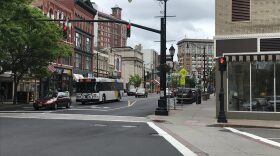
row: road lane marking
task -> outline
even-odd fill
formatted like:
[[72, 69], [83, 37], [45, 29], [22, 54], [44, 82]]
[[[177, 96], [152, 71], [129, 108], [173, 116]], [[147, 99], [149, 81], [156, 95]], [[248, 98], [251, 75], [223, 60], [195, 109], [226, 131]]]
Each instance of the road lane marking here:
[[103, 121], [122, 122], [126, 122], [141, 123], [145, 123], [149, 120], [144, 117], [123, 116], [105, 115], [93, 115], [75, 114], [53, 114], [45, 113], [47, 114], [37, 113], [28, 113], [24, 114], [16, 113], [10, 114], [12, 113], [2, 113], [4, 114], [0, 114], [0, 118], [14, 118], [33, 119], [51, 119], [55, 120], [59, 119], [66, 120], [79, 120], [98, 121]]
[[147, 122], [148, 125], [156, 131], [157, 131], [159, 135], [163, 137], [170, 143], [181, 153], [185, 156], [197, 156], [197, 155], [185, 146], [170, 135], [166, 132], [157, 126], [152, 122]]
[[105, 127], [109, 125], [99, 124], [94, 124], [94, 126], [99, 127]]
[[138, 126], [127, 125], [124, 125], [120, 127], [127, 128], [134, 128]]
[[137, 100], [133, 101], [135, 102], [129, 103], [131, 104], [127, 107], [130, 107], [134, 105], [135, 104]]
[[229, 127], [225, 127], [225, 129], [230, 130], [232, 132], [246, 136], [252, 138], [256, 140], [258, 140], [265, 143], [278, 147], [280, 147], [280, 143], [264, 138], [260, 137], [250, 133], [240, 131], [236, 129]]

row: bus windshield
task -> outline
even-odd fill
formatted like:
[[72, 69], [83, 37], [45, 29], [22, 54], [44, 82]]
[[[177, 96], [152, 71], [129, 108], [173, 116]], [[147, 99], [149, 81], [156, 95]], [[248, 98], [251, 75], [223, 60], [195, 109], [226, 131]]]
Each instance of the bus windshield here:
[[78, 82], [77, 85], [77, 93], [96, 93], [96, 82]]

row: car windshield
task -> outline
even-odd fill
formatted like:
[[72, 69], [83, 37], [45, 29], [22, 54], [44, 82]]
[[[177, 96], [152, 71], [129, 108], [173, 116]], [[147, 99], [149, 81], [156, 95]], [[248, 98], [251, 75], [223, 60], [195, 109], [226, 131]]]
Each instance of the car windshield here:
[[145, 92], [145, 89], [138, 89], [137, 92], [141, 92], [141, 93]]
[[58, 93], [49, 93], [44, 97], [48, 98], [57, 97]]
[[130, 89], [130, 92], [136, 92], [136, 89]]
[[191, 90], [188, 88], [182, 88], [177, 90], [179, 91], [177, 92], [182, 93], [187, 93]]

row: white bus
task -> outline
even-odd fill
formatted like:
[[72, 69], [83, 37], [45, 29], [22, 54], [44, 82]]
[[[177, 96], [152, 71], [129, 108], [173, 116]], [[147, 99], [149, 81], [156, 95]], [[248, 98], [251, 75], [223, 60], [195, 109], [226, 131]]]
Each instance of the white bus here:
[[79, 79], [79, 81], [76, 86], [77, 87], [76, 96], [76, 102], [80, 102], [83, 104], [85, 104], [89, 102], [100, 102], [105, 103], [106, 101], [110, 101], [112, 100], [117, 101], [121, 101], [120, 100], [124, 93], [123, 85], [123, 81], [119, 79], [99, 78], [82, 78], [84, 79]]

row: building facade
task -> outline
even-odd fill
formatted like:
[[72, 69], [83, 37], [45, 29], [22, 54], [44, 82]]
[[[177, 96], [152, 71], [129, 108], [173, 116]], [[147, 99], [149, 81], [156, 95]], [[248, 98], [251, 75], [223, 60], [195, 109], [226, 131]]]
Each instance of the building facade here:
[[[178, 48], [178, 58], [179, 64], [181, 67], [185, 67], [185, 69], [189, 72], [189, 76], [193, 77], [196, 79], [197, 83], [201, 83], [204, 78], [203, 72], [205, 71], [205, 79], [207, 80], [209, 77], [210, 73], [214, 67], [215, 66], [214, 55], [214, 41], [209, 39], [182, 39], [184, 40], [180, 40], [177, 44]], [[205, 57], [204, 55], [205, 52]]]
[[156, 67], [158, 67], [160, 64], [158, 52], [153, 49], [142, 49], [144, 61], [144, 84], [147, 90], [148, 90], [151, 92], [156, 92], [157, 88], [159, 88], [159, 78], [157, 74]]
[[[44, 96], [49, 90], [55, 90], [68, 91], [72, 92], [73, 66], [73, 60], [71, 56], [69, 57], [59, 57], [56, 61], [51, 63], [48, 67], [49, 71], [53, 74], [51, 76], [40, 80], [40, 95]], [[73, 12], [69, 8], [65, 6], [63, 1], [61, 0], [39, 0], [35, 1], [34, 6], [35, 6], [42, 10], [43, 14], [50, 18], [51, 19], [56, 19], [63, 20], [72, 19], [73, 17]], [[57, 23], [61, 28], [62, 31], [63, 25], [66, 25], [68, 28], [68, 34], [64, 41], [65, 42], [71, 47], [73, 47], [73, 35], [71, 34], [72, 30], [72, 28], [71, 24], [64, 22], [57, 22]], [[19, 86], [19, 91], [23, 90], [22, 89], [22, 88], [26, 88], [22, 82]]]
[[[121, 47], [125, 47], [127, 43], [126, 30], [126, 25], [118, 23], [112, 23], [100, 22], [102, 23], [98, 23], [98, 36], [97, 47], [102, 49], [102, 48]], [[98, 12], [98, 20], [122, 20], [122, 9], [117, 6], [116, 6], [112, 8], [112, 14], [110, 15], [102, 12]]]
[[[225, 111], [228, 118], [255, 119], [260, 119], [279, 120], [280, 118], [280, 63], [280, 18], [279, 16], [280, 0], [268, 0], [264, 1], [256, 0], [216, 0], [216, 22], [215, 49], [217, 57], [224, 56], [227, 58], [227, 70], [224, 75], [225, 102]], [[219, 92], [220, 84], [220, 73], [217, 71], [216, 77], [217, 93]], [[217, 97], [217, 114], [219, 111], [219, 101]]]
[[[141, 77], [144, 78], [143, 75], [144, 77], [143, 58], [143, 53], [139, 50], [135, 50], [138, 48], [133, 49], [132, 47], [126, 47], [122, 48], [116, 48], [116, 54], [120, 55], [122, 59], [121, 62], [121, 76], [124, 82], [124, 88], [128, 90], [131, 88], [133, 88], [134, 87], [128, 84], [130, 76], [133, 76], [137, 74]], [[143, 87], [143, 84], [140, 86]]]

